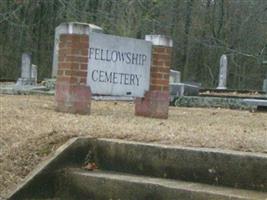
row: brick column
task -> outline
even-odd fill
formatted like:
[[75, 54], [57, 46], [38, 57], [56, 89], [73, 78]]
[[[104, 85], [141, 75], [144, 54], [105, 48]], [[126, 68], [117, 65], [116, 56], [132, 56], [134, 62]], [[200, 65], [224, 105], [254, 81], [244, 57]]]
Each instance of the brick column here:
[[135, 115], [140, 116], [156, 118], [161, 118], [165, 119], [168, 118], [169, 96], [169, 78], [171, 61], [172, 45], [172, 40], [165, 36], [157, 35], [146, 35], [146, 40], [151, 41], [153, 46], [152, 49], [152, 60], [150, 76], [150, 89], [145, 94], [144, 98], [137, 98], [135, 101]]
[[88, 63], [88, 57], [89, 39], [88, 35], [68, 34], [61, 34], [60, 37], [59, 49], [58, 64], [55, 99], [56, 101], [56, 111], [85, 114], [91, 113], [90, 112], [91, 94], [90, 87], [86, 86], [87, 71]]

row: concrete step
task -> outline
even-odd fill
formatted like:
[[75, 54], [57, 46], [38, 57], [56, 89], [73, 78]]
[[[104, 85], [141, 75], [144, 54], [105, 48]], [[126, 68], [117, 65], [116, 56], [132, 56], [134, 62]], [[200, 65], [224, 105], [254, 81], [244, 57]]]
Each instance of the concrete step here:
[[[158, 199], [207, 200], [211, 199], [222, 200], [228, 199], [235, 200], [252, 199], [267, 200], [267, 154], [240, 152], [214, 149], [181, 147], [155, 144], [150, 144], [108, 139], [78, 138], [70, 141], [59, 149], [53, 156], [42, 164], [28, 176], [24, 183], [17, 188], [14, 192], [9, 195], [8, 200], [43, 199], [58, 197], [65, 200], [84, 199], [119, 199], [123, 200], [140, 199]], [[95, 162], [98, 170], [91, 172], [80, 169], [87, 163]]]
[[145, 200], [149, 199], [158, 200], [200, 200], [267, 200], [267, 193], [258, 192], [254, 191], [215, 186], [205, 184], [188, 182], [175, 180], [134, 175], [108, 171], [102, 171], [98, 170], [94, 171], [88, 171], [76, 168], [67, 169], [63, 179], [62, 180], [66, 190], [64, 192], [67, 197], [73, 196], [73, 199], [78, 199], [82, 200], [89, 199], [110, 199]]
[[91, 143], [92, 145], [91, 150], [94, 155], [94, 161], [100, 169], [107, 171], [116, 171], [130, 174], [148, 176], [158, 178], [163, 178], [214, 185], [225, 187], [231, 187], [240, 189], [261, 191], [262, 192], [267, 192], [267, 175], [266, 171], [267, 167], [267, 154], [261, 154], [213, 149], [199, 148], [176, 147], [165, 145], [149, 144], [107, 139], [99, 139]]

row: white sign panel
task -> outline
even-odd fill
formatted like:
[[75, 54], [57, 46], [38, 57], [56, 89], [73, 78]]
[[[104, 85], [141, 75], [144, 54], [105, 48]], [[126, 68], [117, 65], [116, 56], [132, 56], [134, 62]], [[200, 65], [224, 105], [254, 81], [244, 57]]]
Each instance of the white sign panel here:
[[140, 97], [144, 96], [145, 91], [148, 91], [149, 87], [150, 75], [151, 51], [152, 43], [142, 40], [115, 36], [98, 33], [90, 33], [89, 38], [89, 57], [88, 68], [87, 83], [91, 88], [93, 94], [113, 95], [130, 96]]

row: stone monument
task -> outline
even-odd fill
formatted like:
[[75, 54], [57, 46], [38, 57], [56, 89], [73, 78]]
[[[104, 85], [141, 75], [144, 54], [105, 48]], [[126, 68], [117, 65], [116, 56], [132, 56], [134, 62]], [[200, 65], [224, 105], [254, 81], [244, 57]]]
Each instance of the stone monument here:
[[227, 86], [227, 56], [224, 54], [223, 54], [220, 59], [220, 66], [219, 79], [219, 83], [217, 89], [227, 89], [226, 84]]
[[22, 54], [21, 71], [21, 76], [17, 81], [16, 86], [31, 85], [35, 85], [37, 82], [37, 69], [36, 65], [32, 65], [31, 58], [31, 54], [29, 53], [24, 53]]
[[262, 88], [265, 93], [267, 93], [267, 77], [265, 80], [264, 78], [263, 84], [263, 88]]
[[37, 85], [37, 66], [33, 64], [31, 66], [31, 77], [32, 83], [33, 85]]
[[180, 83], [181, 81], [181, 75], [180, 71], [172, 70], [170, 70], [170, 74], [169, 81], [170, 85], [172, 83]]

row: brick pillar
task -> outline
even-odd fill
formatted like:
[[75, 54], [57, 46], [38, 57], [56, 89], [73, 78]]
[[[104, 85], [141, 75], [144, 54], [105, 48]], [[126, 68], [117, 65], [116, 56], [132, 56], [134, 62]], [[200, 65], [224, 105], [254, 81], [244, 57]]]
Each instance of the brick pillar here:
[[169, 78], [171, 61], [172, 45], [172, 40], [165, 36], [157, 35], [146, 35], [146, 40], [151, 41], [153, 46], [152, 49], [152, 61], [150, 75], [150, 89], [145, 94], [143, 98], [137, 98], [135, 101], [135, 115], [140, 116], [155, 118], [161, 118], [165, 119], [168, 118], [169, 96]]
[[90, 112], [91, 94], [90, 87], [86, 86], [87, 71], [88, 63], [88, 57], [89, 39], [88, 35], [68, 34], [61, 34], [60, 37], [59, 49], [58, 66], [56, 85], [56, 92], [55, 96], [56, 104], [56, 109], [57, 111], [74, 113], [85, 114], [91, 113]]

